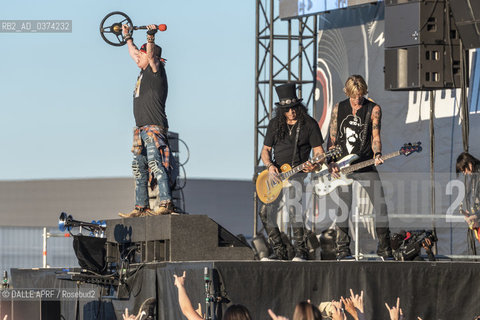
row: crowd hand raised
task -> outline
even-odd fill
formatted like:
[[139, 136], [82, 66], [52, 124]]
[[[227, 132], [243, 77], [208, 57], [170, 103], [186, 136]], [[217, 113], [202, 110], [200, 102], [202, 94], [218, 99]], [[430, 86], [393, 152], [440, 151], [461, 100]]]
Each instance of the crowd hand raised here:
[[350, 298], [355, 308], [359, 310], [361, 312], [359, 313], [364, 313], [363, 294], [363, 289], [360, 294], [360, 295], [354, 293], [352, 289], [350, 289], [351, 296]]
[[201, 315], [203, 314], [202, 312], [202, 308], [201, 303], [198, 303], [198, 308], [194, 311], [198, 313], [197, 314]]
[[152, 24], [147, 26], [147, 34], [151, 35], [155, 35], [157, 33], [158, 29], [158, 27], [156, 25]]
[[390, 318], [392, 320], [403, 320], [403, 312], [401, 308], [400, 307], [400, 299], [398, 296], [396, 306], [392, 306], [392, 308], [391, 309], [387, 303], [384, 304], [389, 312]]
[[344, 311], [342, 307], [342, 303], [339, 301], [332, 300], [331, 304], [332, 308], [332, 320], [345, 320], [347, 319]]
[[341, 301], [345, 307], [345, 310], [356, 320], [358, 320], [358, 316], [357, 311], [351, 299], [352, 298], [344, 298], [342, 295], [341, 300]]
[[185, 280], [186, 276], [186, 271], [183, 271], [183, 275], [182, 276], [178, 276], [174, 274], [174, 285], [178, 287], [183, 287], [184, 285]]
[[[122, 314], [123, 318], [123, 320], [139, 320], [142, 314], [141, 313], [138, 315], [137, 316], [133, 315], [129, 315], [128, 308], [126, 308], [124, 314]], [[6, 320], [6, 318], [3, 319]]]
[[278, 316], [270, 309], [268, 309], [268, 312], [272, 320], [288, 320], [288, 318], [282, 316]]

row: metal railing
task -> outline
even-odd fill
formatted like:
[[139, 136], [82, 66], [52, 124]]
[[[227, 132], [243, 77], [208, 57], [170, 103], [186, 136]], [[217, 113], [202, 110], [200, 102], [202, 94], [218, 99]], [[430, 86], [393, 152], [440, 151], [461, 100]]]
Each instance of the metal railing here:
[[43, 268], [47, 268], [51, 267], [47, 264], [47, 241], [49, 238], [56, 237], [67, 238], [71, 237], [71, 233], [54, 233], [48, 232], [46, 227], [44, 227], [43, 230], [42, 236], [43, 240], [42, 249], [42, 266]]

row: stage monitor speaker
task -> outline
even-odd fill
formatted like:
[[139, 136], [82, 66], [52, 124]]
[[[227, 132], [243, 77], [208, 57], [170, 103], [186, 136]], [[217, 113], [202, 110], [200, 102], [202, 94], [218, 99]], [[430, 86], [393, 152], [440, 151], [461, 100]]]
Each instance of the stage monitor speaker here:
[[443, 44], [447, 43], [446, 38], [450, 34], [446, 31], [445, 11], [444, 13], [445, 5], [444, 1], [427, 0], [411, 2], [394, 4], [385, 6], [385, 48], [397, 47], [424, 44]]
[[480, 0], [450, 0], [450, 5], [453, 15], [455, 19], [455, 23], [461, 38], [464, 46], [466, 49], [479, 48], [480, 46]]
[[389, 48], [385, 49], [385, 90], [421, 90], [458, 88], [460, 85], [460, 50], [459, 46], [430, 45], [418, 45], [396, 48]]

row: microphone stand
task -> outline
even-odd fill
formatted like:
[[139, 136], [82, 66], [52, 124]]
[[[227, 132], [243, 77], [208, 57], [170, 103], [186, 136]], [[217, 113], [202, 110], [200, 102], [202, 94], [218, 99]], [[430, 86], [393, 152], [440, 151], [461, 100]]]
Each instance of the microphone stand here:
[[204, 270], [205, 293], [205, 319], [208, 320], [212, 320], [212, 313], [211, 311], [212, 307], [212, 303], [214, 298], [211, 293], [211, 284], [212, 282], [210, 278], [209, 271], [208, 267], [205, 267]]

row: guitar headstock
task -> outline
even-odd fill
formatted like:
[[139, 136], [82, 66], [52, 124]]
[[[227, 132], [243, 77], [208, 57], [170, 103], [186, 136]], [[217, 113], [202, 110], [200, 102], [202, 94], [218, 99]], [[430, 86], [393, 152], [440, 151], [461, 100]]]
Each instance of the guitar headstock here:
[[325, 153], [325, 157], [326, 159], [335, 158], [342, 154], [342, 150], [341, 146], [335, 146], [335, 147], [329, 150]]
[[322, 161], [326, 159], [334, 158], [340, 155], [341, 153], [341, 148], [340, 146], [336, 146], [336, 147], [329, 150], [323, 154], [319, 155], [309, 161], [313, 162], [311, 163], [316, 163]]
[[400, 153], [405, 155], [406, 156], [407, 156], [414, 152], [420, 152], [422, 151], [421, 142], [419, 142], [412, 144], [413, 143], [408, 143], [404, 144], [402, 148], [399, 149]]

